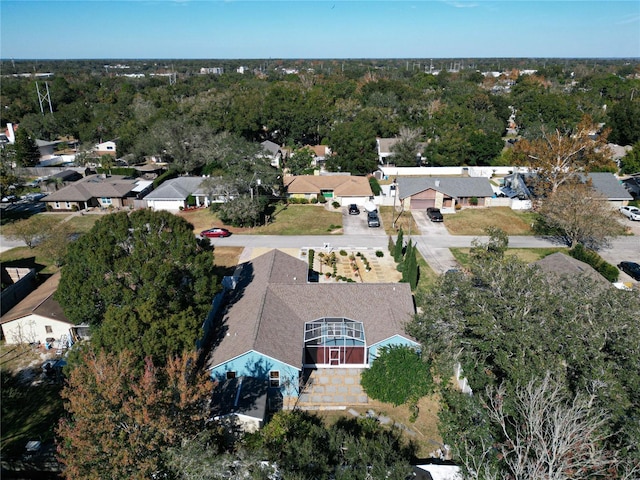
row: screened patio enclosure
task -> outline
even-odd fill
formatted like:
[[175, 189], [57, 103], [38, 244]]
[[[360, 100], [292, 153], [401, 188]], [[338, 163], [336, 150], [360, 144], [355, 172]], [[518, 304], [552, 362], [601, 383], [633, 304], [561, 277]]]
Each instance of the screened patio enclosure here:
[[323, 318], [305, 323], [304, 344], [304, 361], [305, 367], [326, 366], [343, 366], [347, 365], [360, 366], [365, 365], [365, 356], [366, 344], [363, 323], [345, 318]]

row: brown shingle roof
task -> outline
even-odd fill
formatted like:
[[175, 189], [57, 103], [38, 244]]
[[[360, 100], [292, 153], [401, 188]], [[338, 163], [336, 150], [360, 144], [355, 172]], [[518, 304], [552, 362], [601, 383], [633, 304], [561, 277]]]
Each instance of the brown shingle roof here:
[[298, 368], [302, 365], [305, 322], [325, 317], [344, 317], [364, 323], [367, 346], [397, 334], [410, 338], [404, 331], [404, 326], [415, 312], [412, 295], [408, 284], [402, 283], [387, 284], [335, 283], [307, 283], [307, 263], [277, 250], [272, 251], [244, 264], [236, 295], [224, 315], [223, 321], [226, 334], [212, 354], [210, 365], [216, 366], [251, 350], [255, 350]]
[[43, 317], [54, 319], [72, 324], [65, 316], [59, 303], [53, 299], [53, 295], [57, 289], [60, 278], [59, 272], [52, 276], [17, 305], [0, 318], [0, 325], [32, 314], [36, 314]]
[[138, 180], [131, 178], [117, 175], [104, 177], [101, 175], [92, 175], [57, 191], [52, 193], [41, 199], [42, 202], [61, 201], [87, 201], [93, 198], [120, 198], [124, 197], [133, 190]]
[[329, 175], [325, 176], [313, 175], [301, 175], [299, 176], [287, 176], [284, 180], [284, 184], [289, 194], [308, 194], [312, 193], [319, 194], [324, 190], [332, 190], [336, 196], [372, 196], [373, 194], [367, 177], [340, 175]]

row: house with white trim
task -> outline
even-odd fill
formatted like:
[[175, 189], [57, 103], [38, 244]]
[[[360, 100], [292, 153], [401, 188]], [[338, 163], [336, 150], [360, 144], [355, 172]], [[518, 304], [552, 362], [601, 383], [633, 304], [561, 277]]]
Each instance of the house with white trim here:
[[[358, 382], [360, 371], [370, 365], [379, 354], [382, 348], [393, 345], [404, 345], [419, 349], [419, 343], [405, 333], [405, 326], [416, 312], [409, 284], [403, 283], [314, 283], [308, 281], [309, 263], [279, 250], [271, 251], [240, 265], [235, 276], [234, 289], [229, 296], [213, 341], [214, 347], [208, 362], [212, 379], [222, 382], [239, 377], [252, 377], [267, 381], [270, 399], [281, 399], [283, 405], [293, 406], [302, 394], [312, 371], [329, 370], [343, 374], [355, 372], [352, 382]], [[343, 400], [347, 403], [366, 403], [366, 396], [351, 399], [346, 388]]]

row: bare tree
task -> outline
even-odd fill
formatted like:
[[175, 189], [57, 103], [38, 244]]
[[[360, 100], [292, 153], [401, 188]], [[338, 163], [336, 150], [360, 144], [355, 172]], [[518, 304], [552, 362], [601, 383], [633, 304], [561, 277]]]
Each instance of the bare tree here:
[[597, 249], [606, 245], [609, 239], [623, 233], [623, 227], [612, 213], [613, 210], [606, 198], [593, 189], [590, 185], [579, 183], [571, 183], [563, 185], [545, 199], [539, 211], [546, 225], [554, 230], [573, 248], [576, 244], [581, 243], [591, 248]]
[[607, 412], [597, 411], [593, 406], [594, 394], [578, 394], [572, 398], [567, 398], [560, 383], [547, 374], [542, 381], [531, 380], [526, 386], [517, 388], [513, 400], [509, 400], [504, 386], [488, 390], [488, 410], [491, 421], [500, 428], [503, 439], [496, 447], [512, 478], [520, 480], [545, 480], [588, 479], [602, 475], [607, 478], [616, 462], [615, 457], [601, 446], [606, 437], [603, 429], [609, 420]]

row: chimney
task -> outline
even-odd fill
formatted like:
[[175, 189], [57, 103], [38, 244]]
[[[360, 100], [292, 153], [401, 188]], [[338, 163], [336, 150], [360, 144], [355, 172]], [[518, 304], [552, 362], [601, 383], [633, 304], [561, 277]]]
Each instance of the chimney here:
[[439, 187], [440, 185], [440, 180], [435, 180], [435, 187]]

